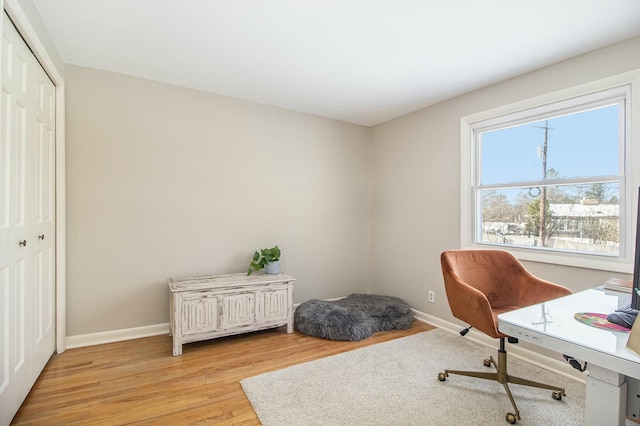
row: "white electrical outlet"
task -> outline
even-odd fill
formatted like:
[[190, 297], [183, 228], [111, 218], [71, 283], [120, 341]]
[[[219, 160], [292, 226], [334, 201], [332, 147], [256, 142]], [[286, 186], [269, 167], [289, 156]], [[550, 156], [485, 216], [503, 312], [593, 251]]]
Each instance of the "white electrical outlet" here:
[[435, 303], [435, 295], [434, 291], [430, 290], [428, 292], [428, 301], [431, 303]]

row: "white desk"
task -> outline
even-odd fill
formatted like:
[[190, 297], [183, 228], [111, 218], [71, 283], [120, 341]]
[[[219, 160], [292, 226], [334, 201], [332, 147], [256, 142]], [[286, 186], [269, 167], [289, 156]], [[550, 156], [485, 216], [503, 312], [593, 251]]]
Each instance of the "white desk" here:
[[640, 357], [627, 350], [626, 345], [629, 334], [596, 328], [582, 323], [574, 319], [574, 313], [581, 312], [610, 313], [630, 303], [630, 294], [611, 292], [598, 288], [577, 293], [558, 299], [509, 312], [498, 316], [500, 332], [539, 345], [554, 351], [571, 356], [581, 361], [588, 362], [588, 370], [585, 411], [585, 424], [589, 426], [614, 425], [624, 426], [627, 401], [627, 376], [640, 380]]

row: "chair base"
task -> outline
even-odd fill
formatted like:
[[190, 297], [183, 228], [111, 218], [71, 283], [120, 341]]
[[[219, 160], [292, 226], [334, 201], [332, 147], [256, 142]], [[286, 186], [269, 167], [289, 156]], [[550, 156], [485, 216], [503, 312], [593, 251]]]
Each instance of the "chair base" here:
[[445, 381], [450, 374], [472, 377], [496, 381], [503, 384], [508, 397], [514, 409], [514, 413], [506, 413], [506, 419], [509, 423], [514, 424], [521, 419], [520, 414], [512, 394], [509, 388], [509, 383], [551, 390], [553, 391], [552, 396], [554, 400], [561, 400], [563, 396], [566, 396], [565, 389], [558, 387], [514, 376], [509, 375], [507, 371], [507, 353], [505, 349], [504, 338], [500, 338], [500, 348], [498, 352], [498, 361], [497, 364], [493, 357], [484, 360], [484, 365], [488, 367], [493, 366], [497, 372], [491, 373], [487, 372], [452, 370], [445, 370], [437, 375], [440, 381]]

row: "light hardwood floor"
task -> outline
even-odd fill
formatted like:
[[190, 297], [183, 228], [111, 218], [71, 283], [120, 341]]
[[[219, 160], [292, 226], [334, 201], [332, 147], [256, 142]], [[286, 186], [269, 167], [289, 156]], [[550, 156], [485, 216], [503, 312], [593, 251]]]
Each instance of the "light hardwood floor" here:
[[433, 329], [434, 327], [416, 320], [410, 329], [381, 332], [359, 342], [338, 342], [315, 338], [296, 333], [286, 334], [283, 328], [252, 333], [184, 345], [182, 356], [172, 357], [172, 339], [167, 335], [68, 350], [62, 354], [53, 356], [11, 424], [20, 425], [85, 425], [160, 424], [164, 425], [185, 424], [203, 424], [256, 425], [260, 424], [239, 383], [244, 378], [351, 350]]

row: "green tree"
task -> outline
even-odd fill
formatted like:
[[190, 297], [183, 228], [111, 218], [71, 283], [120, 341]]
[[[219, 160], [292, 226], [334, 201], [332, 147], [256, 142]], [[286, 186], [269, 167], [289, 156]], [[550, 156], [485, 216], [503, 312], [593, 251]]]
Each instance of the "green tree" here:
[[540, 199], [537, 199], [529, 203], [527, 211], [527, 222], [525, 226], [526, 231], [531, 234], [539, 235], [540, 231], [540, 221], [541, 223], [540, 206], [541, 202]]
[[606, 201], [609, 193], [606, 183], [594, 183], [586, 190], [585, 194], [585, 198], [589, 199], [593, 199], [598, 201], [598, 203], [602, 203]]
[[[541, 200], [538, 198], [533, 201], [528, 205], [527, 216], [527, 221], [525, 228], [528, 233], [535, 235], [540, 235], [541, 223]], [[545, 233], [544, 231], [545, 241], [540, 242], [540, 246], [545, 246], [547, 242], [546, 240], [554, 234], [556, 230], [554, 226], [554, 217], [551, 213], [549, 200], [547, 199], [545, 203]]]

